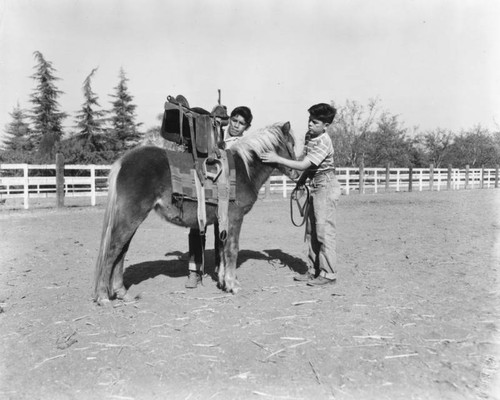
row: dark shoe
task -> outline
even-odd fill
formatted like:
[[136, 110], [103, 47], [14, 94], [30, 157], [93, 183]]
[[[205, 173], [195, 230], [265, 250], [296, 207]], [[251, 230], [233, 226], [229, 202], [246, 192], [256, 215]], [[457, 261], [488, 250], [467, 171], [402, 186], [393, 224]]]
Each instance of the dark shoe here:
[[315, 277], [312, 273], [308, 272], [307, 272], [304, 274], [294, 276], [294, 281], [303, 282], [307, 282], [311, 281], [315, 279]]
[[193, 271], [190, 271], [189, 274], [188, 279], [185, 285], [185, 288], [193, 289], [197, 287], [200, 282], [201, 284], [202, 279], [201, 275], [197, 272]]
[[312, 280], [307, 283], [308, 286], [321, 286], [335, 283], [336, 281], [336, 279], [329, 279], [324, 277], [320, 275], [316, 278]]

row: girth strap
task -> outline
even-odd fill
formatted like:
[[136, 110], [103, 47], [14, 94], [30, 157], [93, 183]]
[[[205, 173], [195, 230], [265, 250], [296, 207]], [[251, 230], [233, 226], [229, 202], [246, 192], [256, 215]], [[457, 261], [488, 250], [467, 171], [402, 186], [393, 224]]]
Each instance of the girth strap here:
[[[199, 179], [197, 173], [193, 173], [194, 177], [197, 197], [197, 213], [198, 223], [200, 235], [200, 242], [203, 243], [204, 241], [202, 236], [205, 235], [206, 221], [207, 221], [206, 214], [205, 194], [205, 190], [202, 183]], [[202, 255], [202, 260], [201, 267], [204, 272], [204, 248], [201, 249]]]

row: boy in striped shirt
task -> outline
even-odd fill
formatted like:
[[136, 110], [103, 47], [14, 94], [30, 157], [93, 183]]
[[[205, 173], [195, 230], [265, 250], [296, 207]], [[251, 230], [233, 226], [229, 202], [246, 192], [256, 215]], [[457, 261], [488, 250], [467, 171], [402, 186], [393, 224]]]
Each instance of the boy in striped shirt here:
[[334, 151], [332, 143], [326, 129], [333, 121], [336, 114], [336, 109], [325, 103], [319, 103], [309, 108], [309, 121], [305, 144], [305, 154], [302, 160], [289, 160], [281, 157], [274, 153], [266, 153], [260, 156], [264, 163], [278, 163], [295, 170], [304, 171], [300, 179], [303, 183], [309, 178], [310, 196], [310, 203], [307, 218], [306, 232], [308, 273], [296, 276], [293, 280], [306, 282], [310, 286], [321, 286], [330, 284], [335, 282], [337, 277], [336, 268], [337, 259], [336, 244], [336, 211], [340, 193], [340, 186], [335, 176], [334, 161], [333, 155]]

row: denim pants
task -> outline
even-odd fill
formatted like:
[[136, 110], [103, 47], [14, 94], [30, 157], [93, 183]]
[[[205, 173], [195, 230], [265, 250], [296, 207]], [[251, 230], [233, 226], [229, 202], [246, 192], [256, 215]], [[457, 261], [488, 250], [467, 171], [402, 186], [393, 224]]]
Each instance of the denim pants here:
[[318, 271], [321, 276], [330, 279], [336, 279], [336, 272], [337, 256], [336, 243], [337, 207], [340, 196], [340, 185], [334, 173], [319, 174], [310, 180], [310, 203], [309, 207], [306, 227], [307, 259], [308, 268], [310, 273], [314, 275]]

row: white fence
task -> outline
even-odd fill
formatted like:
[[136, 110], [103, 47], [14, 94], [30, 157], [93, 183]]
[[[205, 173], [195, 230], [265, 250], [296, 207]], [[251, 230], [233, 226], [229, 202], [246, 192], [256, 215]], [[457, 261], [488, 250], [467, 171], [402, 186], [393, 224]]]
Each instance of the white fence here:
[[[29, 209], [29, 198], [44, 198], [51, 197], [56, 198], [56, 164], [42, 165], [14, 164], [0, 164], [0, 200], [23, 197], [23, 204], [25, 209]], [[92, 206], [96, 205], [96, 196], [107, 196], [107, 176], [111, 166], [89, 165], [64, 165], [64, 195], [68, 197], [90, 197], [90, 203]]]
[[[430, 168], [363, 168], [337, 168], [336, 173], [344, 193], [348, 195], [352, 193], [365, 194], [392, 191], [457, 190], [464, 189], [498, 188], [499, 174], [498, 168], [490, 169], [484, 168], [472, 169]], [[51, 197], [56, 198], [56, 165], [0, 164], [0, 203], [4, 203], [8, 198], [23, 198], [23, 205], [25, 209], [29, 209], [29, 198]], [[64, 165], [64, 195], [68, 197], [89, 197], [91, 206], [96, 205], [96, 196], [107, 196], [107, 176], [109, 172], [110, 166], [93, 165]], [[286, 198], [295, 186], [294, 181], [280, 175], [271, 177], [261, 191], [265, 197], [274, 193]]]
[[[482, 168], [472, 169], [467, 168], [461, 169], [439, 168], [366, 168], [362, 169], [356, 168], [336, 168], [336, 174], [344, 194], [348, 195], [353, 192], [363, 194], [384, 192], [417, 191], [432, 190], [436, 191], [445, 190], [475, 189], [488, 188], [497, 188], [499, 183], [499, 170]], [[284, 176], [272, 176], [264, 189], [268, 192], [281, 192], [284, 198], [295, 187], [295, 183]]]

